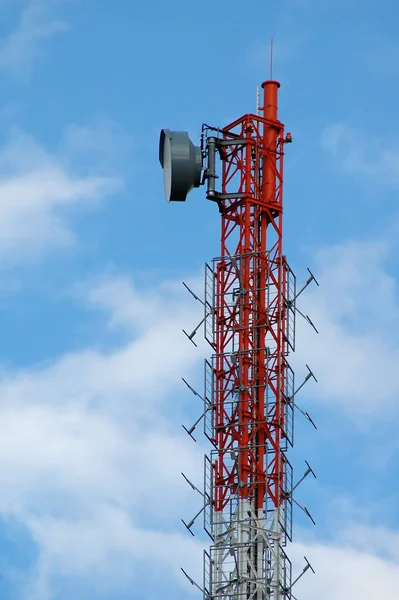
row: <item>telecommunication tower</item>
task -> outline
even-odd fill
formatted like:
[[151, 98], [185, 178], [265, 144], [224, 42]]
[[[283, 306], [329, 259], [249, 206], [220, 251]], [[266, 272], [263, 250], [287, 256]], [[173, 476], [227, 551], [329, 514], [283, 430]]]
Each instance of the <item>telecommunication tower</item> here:
[[313, 375], [310, 368], [301, 386], [295, 388], [293, 371], [288, 362], [288, 354], [295, 349], [295, 323], [297, 312], [314, 327], [308, 316], [300, 312], [296, 304], [298, 295], [315, 279], [312, 272], [302, 288], [297, 292], [296, 279], [283, 253], [283, 163], [285, 146], [293, 140], [278, 117], [278, 81], [268, 80], [263, 83], [263, 106], [258, 106], [257, 114], [246, 114], [222, 129], [203, 125], [200, 146], [194, 146], [186, 132], [160, 131], [160, 161], [164, 171], [165, 194], [168, 201], [184, 201], [191, 188], [206, 184], [206, 197], [217, 204], [221, 218], [221, 253], [205, 270], [205, 294], [202, 300], [186, 286], [190, 293], [204, 305], [204, 318], [188, 336], [191, 342], [201, 326], [212, 349], [212, 358], [205, 361], [205, 391], [201, 395], [183, 379], [194, 394], [201, 397], [204, 403], [203, 413], [191, 428], [183, 427], [191, 437], [200, 420], [204, 421], [204, 432], [212, 446], [209, 456], [205, 456], [204, 487], [202, 491], [184, 476], [188, 483], [203, 497], [203, 505], [195, 517], [186, 526], [190, 532], [195, 521], [202, 513], [205, 530], [211, 538], [211, 544], [204, 554], [204, 578], [201, 586], [184, 571], [190, 582], [203, 592], [205, 600], [292, 600], [292, 587], [311, 566], [307, 559], [301, 573], [295, 579], [286, 550], [287, 543], [292, 540], [292, 516], [294, 502], [313, 520], [308, 510], [294, 499], [294, 491], [307, 475], [314, 474], [308, 463], [305, 472], [295, 485], [287, 451], [294, 442], [294, 413], [297, 408], [314, 426], [309, 414], [296, 405], [296, 394]]

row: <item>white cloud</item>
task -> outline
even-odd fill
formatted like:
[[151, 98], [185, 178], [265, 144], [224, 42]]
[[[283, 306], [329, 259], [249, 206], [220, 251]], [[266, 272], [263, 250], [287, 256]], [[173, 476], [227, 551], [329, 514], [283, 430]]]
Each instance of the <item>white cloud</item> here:
[[[399, 586], [399, 563], [397, 558], [380, 557], [374, 546], [374, 531], [371, 527], [368, 531], [368, 538], [361, 546], [352, 542], [350, 530], [346, 543], [336, 541], [329, 543], [311, 542], [304, 544], [295, 544], [294, 551], [298, 568], [301, 563], [299, 558], [305, 555], [309, 558], [316, 572], [314, 576], [308, 573], [300, 581], [295, 588], [294, 593], [298, 598], [302, 597], [311, 600], [337, 600], [372, 600], [379, 598], [390, 597]], [[397, 532], [389, 532], [386, 541], [392, 548], [397, 542]]]
[[172, 583], [176, 583], [176, 578], [181, 576], [179, 564], [186, 564], [190, 570], [201, 571], [202, 548], [190, 537], [182, 533], [171, 533], [142, 528], [132, 521], [127, 512], [108, 506], [95, 511], [81, 520], [77, 519], [72, 522], [68, 520], [45, 518], [31, 518], [29, 525], [39, 543], [46, 558], [52, 569], [60, 575], [91, 576], [93, 579], [101, 568], [101, 586], [107, 585], [112, 591], [126, 585], [126, 580], [134, 579], [138, 568], [148, 569], [148, 564], [157, 565], [152, 574], [157, 578], [163, 573], [168, 576], [172, 575]]
[[37, 61], [41, 54], [41, 44], [55, 35], [68, 29], [66, 22], [56, 16], [54, 10], [57, 7], [62, 4], [62, 0], [28, 0], [23, 8], [17, 28], [0, 41], [0, 68], [8, 71], [23, 78], [29, 76]]
[[[89, 349], [63, 356], [50, 364], [14, 373], [3, 371], [0, 392], [0, 476], [4, 488], [0, 500], [0, 514], [24, 526], [38, 546], [38, 557], [26, 595], [30, 600], [53, 600], [55, 581], [63, 577], [75, 582], [82, 578], [94, 589], [109, 586], [110, 593], [131, 582], [137, 573], [150, 568], [173, 586], [186, 585], [177, 571], [182, 564], [199, 582], [202, 565], [200, 544], [176, 528], [180, 516], [190, 518], [201, 501], [179, 476], [182, 470], [200, 486], [202, 477], [202, 451], [179, 431], [179, 419], [184, 409], [178, 391], [180, 377], [195, 372], [205, 352], [195, 349], [180, 331], [199, 322], [202, 307], [189, 296], [182, 286], [167, 282], [145, 292], [137, 290], [126, 276], [101, 279], [94, 288], [82, 287], [88, 304], [104, 311], [110, 326], [125, 331], [127, 342], [105, 353]], [[309, 291], [303, 303], [320, 328], [320, 339], [300, 330], [300, 359], [311, 363], [320, 379], [318, 392], [326, 401], [352, 407], [357, 411], [373, 410], [383, 401], [386, 407], [395, 382], [385, 374], [390, 349], [382, 346], [380, 328], [398, 318], [395, 283], [385, 270], [385, 261], [391, 249], [389, 241], [353, 243], [319, 252], [317, 273], [322, 287]], [[291, 547], [296, 568], [303, 553], [309, 557], [317, 572], [315, 577], [307, 577], [297, 586], [306, 592], [303, 597], [350, 600], [371, 600], [379, 589], [397, 585], [397, 556], [383, 554], [379, 549], [396, 541], [396, 532], [378, 531], [379, 546], [371, 548], [372, 531], [352, 527], [353, 534], [347, 538], [337, 531], [334, 542], [304, 541]], [[373, 355], [373, 371], [368, 357], [377, 343], [379, 352]]]
[[[323, 403], [335, 404], [348, 415], [358, 418], [367, 415], [386, 417], [399, 407], [399, 395], [397, 389], [396, 366], [399, 360], [399, 312], [397, 298], [398, 293], [396, 279], [386, 271], [386, 262], [395, 247], [391, 235], [380, 241], [349, 242], [340, 246], [328, 248], [318, 253], [313, 269], [319, 274], [320, 287], [310, 289], [301, 297], [300, 308], [308, 314], [320, 332], [317, 336], [302, 318], [298, 317], [298, 350], [294, 361], [296, 365], [309, 363], [320, 382], [306, 389], [306, 393]], [[380, 411], [382, 402], [386, 411]]]
[[[199, 321], [201, 309], [182, 288], [166, 282], [145, 293], [137, 290], [126, 277], [102, 279], [88, 294], [88, 301], [104, 311], [113, 327], [123, 328], [131, 337], [126, 344], [105, 354], [89, 350], [65, 356], [47, 366], [15, 373], [3, 373], [0, 395], [0, 477], [3, 482], [0, 509], [2, 515], [23, 525], [38, 545], [39, 553], [26, 596], [38, 600], [53, 600], [55, 582], [61, 578], [77, 582], [81, 579], [94, 590], [116, 594], [120, 586], [133, 585], [135, 576], [151, 567], [154, 579], [161, 576], [174, 590], [186, 584], [178, 569], [182, 565], [200, 582], [202, 569], [201, 544], [176, 527], [180, 515], [189, 518], [200, 505], [200, 498], [179, 478], [182, 470], [201, 487], [202, 448], [194, 445], [179, 432], [179, 418], [182, 406], [176, 395], [181, 375], [188, 376], [201, 360], [203, 352], [195, 349], [181, 333], [181, 328]], [[377, 544], [372, 546], [374, 531], [351, 524], [337, 531], [333, 543], [305, 539], [288, 550], [298, 573], [302, 555], [308, 556], [316, 570], [316, 577], [307, 576], [298, 585], [304, 596], [317, 599], [323, 591], [325, 600], [365, 600], [397, 583], [397, 553], [384, 554], [384, 548], [395, 542], [397, 533], [386, 530], [375, 531]], [[388, 249], [381, 242], [335, 248], [319, 256], [321, 301], [308, 296], [310, 307], [318, 307], [322, 316], [337, 321], [357, 314], [356, 298], [367, 290], [369, 271], [384, 295], [366, 298], [366, 312], [370, 309], [370, 318], [394, 301], [392, 282], [381, 268]], [[350, 397], [358, 401], [356, 387], [347, 389], [345, 381], [330, 401]], [[323, 358], [321, 382], [330, 368]], [[328, 380], [322, 390], [323, 395], [331, 388]], [[332, 289], [336, 291], [341, 307], [334, 300]], [[323, 329], [324, 345], [330, 332]], [[343, 362], [352, 362], [349, 355]]]
[[77, 175], [65, 166], [65, 158], [60, 154], [51, 155], [28, 135], [16, 130], [11, 135], [9, 139], [0, 149], [0, 192], [2, 199], [0, 207], [0, 257], [3, 264], [21, 261], [30, 261], [41, 255], [50, 248], [67, 246], [75, 243], [75, 236], [69, 223], [72, 216], [83, 207], [88, 208], [96, 204], [98, 200], [120, 188], [122, 183], [118, 177]]
[[[103, 277], [95, 282], [90, 289], [86, 286], [77, 288], [78, 296], [86, 297], [92, 307], [96, 307], [106, 312], [109, 317], [109, 325], [113, 328], [121, 327], [126, 328], [148, 328], [154, 321], [155, 315], [162, 314], [171, 318], [175, 318], [175, 299], [184, 289], [181, 282], [167, 281], [160, 281], [156, 287], [138, 291], [131, 285], [130, 278], [122, 274], [114, 275]], [[203, 285], [203, 273], [201, 268], [201, 273], [194, 277], [185, 277], [185, 283], [199, 295]], [[197, 345], [202, 343], [202, 328], [198, 333], [196, 340]], [[185, 292], [187, 299], [187, 307], [194, 301], [189, 293]], [[188, 330], [191, 324], [186, 323]], [[197, 324], [191, 323], [194, 327]], [[203, 317], [199, 313], [199, 318]]]
[[[53, 577], [84, 577], [92, 582], [117, 588], [155, 560], [165, 577], [176, 576], [181, 563], [193, 571], [201, 568], [201, 551], [182, 527], [180, 534], [168, 520], [172, 516], [175, 524], [180, 516], [190, 517], [191, 507], [201, 501], [180, 477], [181, 470], [201, 486], [202, 452], [183, 433], [177, 420], [181, 407], [175, 394], [184, 387], [179, 378], [189, 373], [202, 359], [201, 352], [195, 349], [180, 331], [200, 319], [201, 306], [190, 299], [183, 287], [165, 284], [151, 294], [153, 310], [148, 313], [148, 294], [141, 295], [124, 279], [114, 281], [104, 280], [90, 296], [95, 303], [110, 312], [110, 321], [116, 322], [112, 315], [124, 315], [118, 323], [132, 333], [135, 322], [144, 316], [144, 323], [125, 345], [105, 353], [86, 351], [66, 356], [44, 367], [15, 373], [3, 373], [0, 395], [0, 473], [5, 491], [0, 501], [0, 512], [3, 518], [15, 520], [28, 531], [38, 546], [39, 556], [29, 586], [29, 593], [41, 600], [51, 599]], [[131, 298], [136, 311], [130, 309]]]

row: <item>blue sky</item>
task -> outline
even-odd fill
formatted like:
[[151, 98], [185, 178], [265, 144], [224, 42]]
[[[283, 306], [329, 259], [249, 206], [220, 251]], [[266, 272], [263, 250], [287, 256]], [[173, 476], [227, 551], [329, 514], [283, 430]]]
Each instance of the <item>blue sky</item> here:
[[320, 382], [307, 384], [300, 401], [319, 426], [317, 433], [298, 415], [295, 448], [291, 458], [300, 476], [306, 458], [319, 476], [302, 484], [296, 499], [309, 508], [317, 523], [316, 528], [297, 513], [295, 542], [288, 552], [299, 573], [305, 553], [317, 572], [300, 580], [296, 595], [309, 600], [369, 600], [390, 595], [399, 585], [398, 451], [397, 428], [399, 423], [397, 373], [399, 360], [398, 241], [399, 144], [397, 34], [399, 12], [396, 3], [353, 0], [282, 0], [271, 5], [253, 0], [191, 3], [180, 1], [141, 3], [125, 0], [2, 0], [0, 6], [0, 364], [0, 589], [3, 600], [110, 600], [200, 597], [180, 573], [180, 565], [201, 581], [202, 549], [208, 543], [199, 526], [193, 539], [179, 521], [196, 513], [200, 499], [182, 482], [181, 470], [200, 486], [205, 441], [191, 442], [179, 425], [194, 420], [202, 408], [180, 382], [182, 375], [200, 389], [206, 344], [193, 348], [180, 331], [197, 323], [202, 308], [180, 286], [183, 278], [199, 293], [202, 289], [203, 264], [219, 252], [219, 217], [214, 205], [205, 200], [202, 189], [193, 191], [185, 205], [165, 203], [161, 168], [158, 162], [158, 138], [161, 127], [188, 130], [196, 141], [203, 121], [218, 126], [255, 109], [256, 88], [269, 74], [269, 39], [275, 38], [274, 76], [281, 81], [280, 116], [294, 136], [285, 161], [285, 251], [300, 280], [306, 279], [308, 265], [322, 284], [303, 295], [301, 306], [321, 331], [318, 337], [303, 321], [298, 323], [298, 349], [293, 359], [299, 383], [309, 363]]

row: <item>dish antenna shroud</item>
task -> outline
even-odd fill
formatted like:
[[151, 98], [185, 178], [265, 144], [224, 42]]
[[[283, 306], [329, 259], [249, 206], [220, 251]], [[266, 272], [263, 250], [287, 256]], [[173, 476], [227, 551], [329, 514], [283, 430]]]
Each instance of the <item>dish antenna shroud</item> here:
[[164, 182], [166, 199], [168, 202], [175, 201], [185, 201], [188, 193], [195, 187], [199, 187], [201, 183], [202, 157], [200, 146], [195, 146], [190, 139], [188, 133], [183, 131], [173, 131], [166, 129], [162, 129], [160, 134], [159, 151], [159, 158], [164, 174]]

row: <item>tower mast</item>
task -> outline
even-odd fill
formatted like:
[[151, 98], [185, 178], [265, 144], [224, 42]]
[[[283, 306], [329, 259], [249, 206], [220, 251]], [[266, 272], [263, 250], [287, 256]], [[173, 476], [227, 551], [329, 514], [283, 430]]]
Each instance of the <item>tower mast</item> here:
[[221, 214], [221, 255], [213, 261], [212, 273], [208, 272], [208, 287], [214, 290], [210, 319], [213, 335], [209, 340], [214, 350], [209, 377], [212, 382], [205, 430], [215, 448], [206, 464], [205, 481], [210, 483], [210, 489], [206, 489], [208, 532], [213, 540], [210, 550], [205, 556], [205, 597], [220, 600], [278, 600], [289, 597], [291, 584], [291, 566], [283, 548], [291, 533], [292, 504], [288, 493], [292, 487], [292, 471], [285, 452], [293, 434], [293, 411], [289, 399], [293, 394], [293, 374], [285, 358], [294, 344], [294, 332], [291, 326], [288, 290], [295, 296], [295, 280], [286, 263], [282, 245], [284, 126], [278, 119], [277, 105], [279, 82], [270, 80], [263, 83], [263, 104], [258, 115], [246, 114], [223, 129], [222, 158], [222, 192], [217, 198]]
[[[295, 277], [283, 253], [283, 162], [285, 145], [293, 140], [278, 117], [278, 82], [272, 79], [263, 82], [263, 106], [257, 106], [257, 114], [246, 114], [222, 129], [203, 125], [201, 147], [194, 146], [185, 132], [161, 131], [160, 161], [164, 170], [165, 191], [168, 201], [184, 201], [191, 188], [207, 183], [207, 198], [217, 203], [221, 217], [221, 237], [220, 254], [205, 270], [204, 315], [202, 321], [188, 337], [192, 341], [202, 323], [212, 351], [211, 359], [205, 361], [204, 413], [188, 431], [190, 436], [203, 417], [205, 433], [213, 447], [209, 455], [205, 456], [203, 507], [186, 527], [190, 530], [197, 517], [203, 512], [205, 530], [211, 538], [210, 548], [205, 551], [203, 588], [204, 600], [291, 600], [293, 586], [311, 566], [308, 560], [301, 574], [293, 582], [290, 561], [285, 551], [286, 543], [292, 540], [292, 510], [294, 502], [313, 520], [308, 511], [293, 499], [293, 492], [312, 470], [310, 465], [295, 487], [287, 450], [293, 443], [295, 407], [314, 425], [310, 416], [295, 404], [295, 395], [313, 375], [310, 369], [303, 383], [295, 390], [293, 372], [288, 362], [288, 354], [295, 349], [295, 316], [297, 310], [314, 327], [310, 319], [296, 308], [296, 299], [313, 280], [317, 283], [311, 271], [306, 283], [297, 294]], [[221, 189], [217, 190], [216, 156], [221, 162]]]

